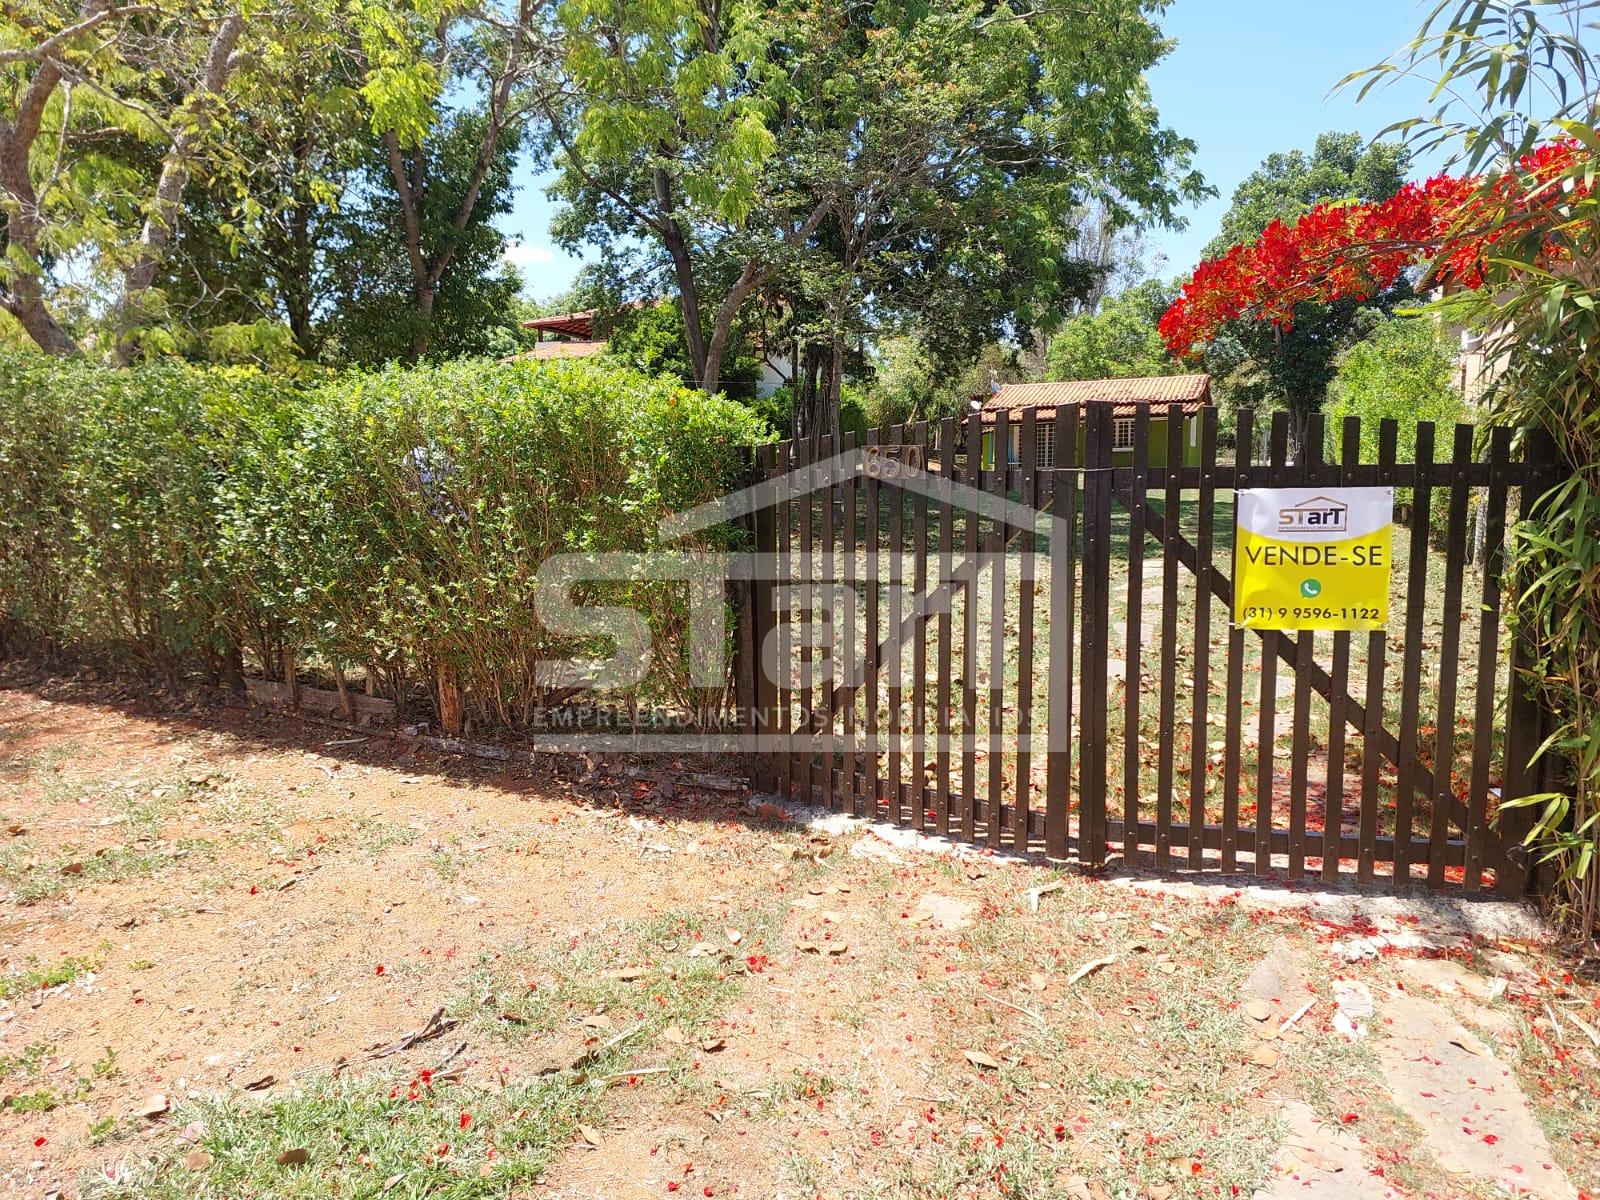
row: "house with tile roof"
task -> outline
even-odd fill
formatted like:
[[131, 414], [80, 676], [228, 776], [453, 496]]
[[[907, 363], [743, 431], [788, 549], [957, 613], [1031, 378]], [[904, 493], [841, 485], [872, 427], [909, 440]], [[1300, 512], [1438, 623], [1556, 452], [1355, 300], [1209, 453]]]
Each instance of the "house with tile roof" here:
[[[1062, 406], [1077, 406], [1080, 411], [1078, 442], [1072, 462], [1082, 462], [1084, 429], [1081, 410], [1090, 402], [1113, 402], [1113, 465], [1131, 465], [1133, 458], [1137, 406], [1149, 405], [1148, 464], [1153, 467], [1167, 466], [1168, 422], [1182, 421], [1183, 466], [1200, 464], [1199, 413], [1212, 403], [1209, 374], [1184, 375], [1001, 385], [991, 396], [981, 398], [980, 419], [985, 426], [994, 427], [1003, 411], [1006, 416], [1007, 462], [1015, 465], [1020, 459], [1020, 426], [1023, 412], [1032, 409], [1037, 417], [1036, 451], [1038, 468], [1056, 466], [1055, 417]], [[983, 457], [987, 467], [994, 463], [993, 429], [984, 433]]]

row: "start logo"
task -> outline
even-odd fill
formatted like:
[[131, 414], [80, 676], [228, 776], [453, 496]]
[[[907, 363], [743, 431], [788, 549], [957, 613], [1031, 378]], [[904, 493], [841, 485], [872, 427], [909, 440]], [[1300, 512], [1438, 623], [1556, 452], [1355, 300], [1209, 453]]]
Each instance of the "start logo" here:
[[1317, 497], [1310, 500], [1278, 509], [1278, 532], [1288, 534], [1312, 532], [1323, 533], [1342, 533], [1348, 530], [1348, 504], [1326, 497]]

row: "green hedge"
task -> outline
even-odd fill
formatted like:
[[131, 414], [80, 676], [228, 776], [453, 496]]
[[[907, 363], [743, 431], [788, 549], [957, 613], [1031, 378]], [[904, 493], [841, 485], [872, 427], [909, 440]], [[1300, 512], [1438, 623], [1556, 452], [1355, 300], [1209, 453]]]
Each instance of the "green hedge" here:
[[[226, 670], [242, 651], [271, 676], [285, 644], [329, 664], [375, 670], [393, 696], [452, 680], [478, 724], [525, 725], [550, 695], [533, 664], [581, 649], [547, 635], [534, 616], [533, 576], [547, 555], [568, 550], [644, 550], [655, 546], [659, 518], [736, 487], [744, 449], [762, 436], [757, 420], [738, 404], [595, 363], [455, 363], [348, 375], [303, 390], [245, 371], [163, 366], [121, 371], [33, 357], [0, 360], [0, 614], [6, 639], [31, 649], [72, 650], [175, 676], [185, 669]], [[626, 587], [659, 633], [645, 690], [654, 698], [696, 707], [708, 700], [688, 687], [681, 640], [683, 598], [677, 588]]]

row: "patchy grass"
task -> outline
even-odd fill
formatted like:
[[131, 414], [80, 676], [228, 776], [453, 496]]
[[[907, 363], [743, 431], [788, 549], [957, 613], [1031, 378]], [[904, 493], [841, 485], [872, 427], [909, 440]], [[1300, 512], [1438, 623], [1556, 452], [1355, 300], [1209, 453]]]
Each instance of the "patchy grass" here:
[[99, 961], [73, 956], [68, 956], [51, 965], [43, 967], [37, 965], [37, 961], [28, 969], [0, 975], [0, 1000], [9, 1000], [19, 996], [68, 983], [99, 968]]
[[[509, 948], [483, 955], [466, 991], [446, 1008], [470, 1042], [552, 1055], [539, 1072], [501, 1086], [472, 1085], [447, 1070], [395, 1074], [380, 1071], [316, 1077], [263, 1106], [218, 1097], [181, 1106], [172, 1116], [174, 1123], [203, 1122], [206, 1132], [197, 1145], [172, 1149], [116, 1170], [113, 1178], [86, 1176], [85, 1195], [103, 1200], [185, 1200], [196, 1195], [289, 1198], [376, 1194], [404, 1183], [403, 1195], [458, 1198], [494, 1197], [538, 1180], [559, 1152], [580, 1137], [579, 1126], [601, 1124], [612, 1085], [642, 1080], [629, 1075], [643, 1052], [655, 1063], [685, 1059], [696, 1051], [704, 1029], [737, 993], [748, 963], [731, 951], [688, 958], [687, 950], [706, 943], [706, 921], [694, 912], [677, 912], [584, 937], [554, 949]], [[287, 1166], [279, 1159], [305, 1151], [305, 1163]], [[668, 1031], [683, 1031], [683, 1039], [663, 1040]]]
[[431, 1080], [397, 1084], [373, 1077], [320, 1077], [258, 1108], [215, 1098], [179, 1107], [175, 1122], [203, 1121], [206, 1132], [195, 1146], [114, 1169], [112, 1178], [90, 1175], [84, 1182], [84, 1196], [104, 1200], [188, 1200], [196, 1196], [320, 1198], [332, 1195], [375, 1195], [404, 1183], [397, 1195], [465, 1198], [505, 1195], [512, 1186], [534, 1183], [562, 1148], [576, 1137], [579, 1123], [594, 1118], [603, 1100], [605, 1084], [565, 1074], [494, 1089], [461, 1087]]

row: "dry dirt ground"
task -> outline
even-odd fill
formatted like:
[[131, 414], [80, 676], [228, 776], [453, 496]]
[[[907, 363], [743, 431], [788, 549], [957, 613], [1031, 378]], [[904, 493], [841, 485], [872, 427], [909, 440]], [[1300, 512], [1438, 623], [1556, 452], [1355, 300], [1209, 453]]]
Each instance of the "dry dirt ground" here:
[[1456, 908], [1208, 883], [1094, 878], [979, 854], [960, 856], [844, 823], [797, 826], [743, 795], [693, 789], [670, 762], [641, 782], [615, 763], [488, 764], [201, 700], [175, 703], [11, 672], [0, 707], [0, 1194], [40, 1197], [461, 1197], [1039, 1198], [1583, 1196], [1600, 1177], [1600, 1002], [1593, 982], [1569, 979], [1524, 914], [1482, 904]]

